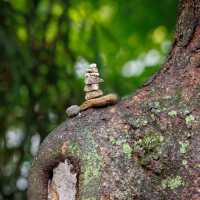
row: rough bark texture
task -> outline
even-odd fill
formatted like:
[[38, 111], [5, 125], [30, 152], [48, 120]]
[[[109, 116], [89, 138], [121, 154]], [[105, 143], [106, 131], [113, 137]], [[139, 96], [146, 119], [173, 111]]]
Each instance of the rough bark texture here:
[[80, 116], [67, 120], [62, 124], [47, 137], [41, 146], [38, 156], [34, 160], [32, 169], [30, 173], [28, 195], [29, 200], [46, 200], [48, 191], [48, 181], [52, 176], [52, 170], [62, 161], [68, 159], [74, 167], [74, 172], [76, 172], [78, 181], [76, 198], [80, 200], [92, 200], [96, 199], [109, 200], [200, 200], [200, 194], [200, 75], [200, 0], [182, 0], [180, 3], [179, 14], [174, 43], [166, 62], [161, 70], [150, 83], [138, 91], [132, 96], [121, 101], [116, 105], [98, 109], [92, 109], [82, 112]]

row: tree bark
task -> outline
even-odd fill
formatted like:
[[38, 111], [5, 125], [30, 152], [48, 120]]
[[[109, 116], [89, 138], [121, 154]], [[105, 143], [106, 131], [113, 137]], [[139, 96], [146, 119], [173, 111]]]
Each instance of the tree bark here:
[[48, 183], [52, 178], [53, 169], [60, 163], [68, 160], [73, 166], [73, 173], [77, 174], [76, 195], [76, 200], [92, 200], [96, 199], [105, 200], [182, 200], [200, 200], [200, 194], [200, 75], [200, 0], [181, 0], [178, 13], [178, 18], [174, 42], [172, 48], [166, 61], [159, 73], [146, 85], [132, 96], [119, 102], [115, 105], [104, 108], [94, 109], [90, 109], [81, 113], [81, 115], [67, 120], [62, 124], [47, 137], [42, 144], [38, 154], [33, 163], [29, 178], [28, 200], [46, 200], [48, 195]]

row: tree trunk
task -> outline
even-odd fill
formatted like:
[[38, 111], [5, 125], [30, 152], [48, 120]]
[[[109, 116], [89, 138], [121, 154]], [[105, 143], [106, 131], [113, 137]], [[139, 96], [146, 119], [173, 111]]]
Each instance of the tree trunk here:
[[[98, 109], [90, 109], [81, 113], [81, 115], [67, 120], [49, 135], [44, 141], [40, 148], [39, 153], [33, 163], [29, 178], [28, 200], [46, 200], [48, 195], [48, 185], [53, 175], [53, 169], [62, 162], [67, 162], [73, 166], [73, 170], [69, 173], [63, 173], [63, 178], [69, 174], [69, 178], [75, 174], [75, 180], [76, 186], [73, 190], [76, 200], [134, 200], [200, 200], [200, 194], [200, 74], [200, 0], [181, 0], [178, 15], [178, 19], [175, 36], [175, 40], [166, 62], [158, 74], [146, 85], [132, 96], [119, 102], [116, 105]], [[62, 200], [58, 193], [56, 198]]]

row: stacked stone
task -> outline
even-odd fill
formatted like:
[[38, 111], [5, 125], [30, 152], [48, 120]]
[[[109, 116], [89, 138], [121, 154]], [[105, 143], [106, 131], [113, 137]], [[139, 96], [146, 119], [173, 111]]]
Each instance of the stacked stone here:
[[104, 91], [100, 90], [99, 85], [100, 83], [104, 82], [103, 79], [100, 78], [99, 75], [98, 69], [96, 64], [91, 64], [86, 71], [85, 78], [85, 85], [84, 90], [86, 94], [85, 97], [86, 101], [84, 102], [79, 106], [77, 105], [73, 105], [67, 108], [66, 111], [68, 117], [73, 117], [79, 114], [80, 112], [93, 107], [101, 107], [109, 105], [112, 105], [118, 102], [118, 98], [116, 94], [112, 94], [104, 95], [103, 97], [103, 92]]
[[102, 96], [103, 95], [103, 91], [99, 89], [99, 84], [103, 82], [103, 79], [100, 78], [99, 75], [98, 69], [96, 64], [91, 64], [86, 71], [85, 78], [85, 84], [84, 91], [86, 92], [85, 99], [88, 100], [97, 98]]

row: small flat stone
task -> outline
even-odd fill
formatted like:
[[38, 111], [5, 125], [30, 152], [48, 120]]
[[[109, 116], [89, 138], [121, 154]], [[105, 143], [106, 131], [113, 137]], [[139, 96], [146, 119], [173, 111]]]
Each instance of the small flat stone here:
[[77, 115], [80, 111], [80, 107], [77, 105], [73, 105], [71, 106], [66, 109], [66, 113], [68, 117], [73, 117]]
[[86, 72], [90, 72], [93, 73], [91, 72], [98, 73], [98, 69], [96, 64], [91, 64], [86, 70]]
[[98, 73], [98, 69], [96, 68], [87, 68], [86, 71], [86, 73]]
[[85, 77], [96, 76], [94, 77], [99, 77], [100, 76], [99, 73], [91, 72], [92, 73], [87, 73], [86, 72]]
[[95, 63], [93, 63], [88, 66], [91, 68], [97, 68], [97, 64]]
[[87, 92], [85, 98], [87, 100], [96, 98], [102, 96], [103, 94], [102, 90], [97, 90], [95, 91]]
[[92, 76], [88, 76], [90, 77], [86, 77], [85, 80], [85, 84], [91, 85], [92, 84], [97, 84], [105, 81], [102, 81], [104, 80], [98, 77]]
[[89, 92], [99, 90], [99, 84], [92, 84], [90, 85], [85, 85], [84, 90], [85, 92]]

